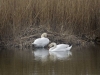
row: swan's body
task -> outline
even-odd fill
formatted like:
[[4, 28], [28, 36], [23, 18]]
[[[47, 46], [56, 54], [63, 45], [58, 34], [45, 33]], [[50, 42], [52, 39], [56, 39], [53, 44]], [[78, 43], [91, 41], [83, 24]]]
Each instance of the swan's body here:
[[43, 33], [41, 36], [41, 38], [37, 38], [32, 44], [36, 47], [44, 47], [48, 44], [49, 44], [50, 41], [49, 40], [47, 37], [47, 33]]
[[49, 51], [67, 51], [71, 49], [73, 47], [68, 45], [69, 44], [60, 44], [56, 45], [56, 43], [52, 43], [49, 45], [50, 47]]

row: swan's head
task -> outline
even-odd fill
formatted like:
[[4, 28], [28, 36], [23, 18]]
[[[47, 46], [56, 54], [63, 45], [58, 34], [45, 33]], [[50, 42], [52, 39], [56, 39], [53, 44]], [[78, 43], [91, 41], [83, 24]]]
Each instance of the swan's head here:
[[49, 44], [49, 51], [51, 51], [56, 48], [57, 44], [56, 46], [56, 43], [53, 42]]
[[50, 49], [52, 47], [56, 47], [56, 43], [54, 42], [53, 42], [49, 44]]
[[41, 38], [44, 37], [46, 38], [47, 37], [47, 33], [43, 33], [41, 36]]

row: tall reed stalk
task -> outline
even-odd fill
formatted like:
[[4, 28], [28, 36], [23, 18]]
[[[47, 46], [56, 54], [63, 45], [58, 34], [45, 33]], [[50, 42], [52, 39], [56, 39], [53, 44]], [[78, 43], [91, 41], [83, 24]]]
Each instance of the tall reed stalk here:
[[[42, 25], [46, 27], [49, 27], [49, 29], [53, 30], [51, 31], [60, 32], [64, 33], [63, 32], [67, 33], [67, 32], [72, 34], [79, 35], [84, 34], [91, 35], [100, 36], [100, 4], [100, 0], [0, 0], [0, 37], [5, 40], [9, 38], [13, 39], [14, 38], [17, 36], [19, 36], [21, 32], [20, 31], [24, 29], [25, 29], [31, 25], [34, 27], [37, 26]], [[5, 37], [6, 39], [4, 39]]]

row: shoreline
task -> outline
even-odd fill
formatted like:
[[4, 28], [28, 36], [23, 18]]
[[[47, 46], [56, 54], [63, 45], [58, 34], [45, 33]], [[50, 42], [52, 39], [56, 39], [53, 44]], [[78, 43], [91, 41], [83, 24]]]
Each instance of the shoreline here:
[[[95, 42], [91, 40], [91, 41], [86, 40], [85, 38], [85, 40], [78, 38], [80, 37], [75, 37], [74, 35], [70, 35], [67, 37], [65, 37], [62, 35], [64, 38], [63, 38], [60, 36], [56, 36], [52, 34], [48, 34], [49, 36], [50, 41], [52, 42], [56, 42], [57, 44], [61, 43], [68, 44], [75, 46], [81, 46], [94, 45], [95, 43]], [[13, 40], [15, 41], [9, 41], [6, 45], [6, 47], [10, 47], [21, 48], [32, 48], [33, 46], [32, 45], [32, 41], [33, 43], [35, 39], [40, 37], [32, 35], [28, 37], [24, 37], [18, 38]], [[57, 38], [54, 38], [55, 37]]]
[[57, 44], [61, 43], [68, 44], [75, 46], [83, 46], [90, 45], [99, 44], [100, 46], [100, 38], [94, 38], [96, 37], [89, 38], [85, 35], [78, 36], [74, 34], [62, 33], [53, 32], [53, 31], [45, 27], [41, 26], [40, 27], [36, 27], [34, 28], [30, 27], [24, 31], [23, 29], [20, 33], [21, 33], [21, 34], [12, 40], [8, 40], [5, 44], [5, 42], [1, 42], [0, 45], [1, 46], [8, 47], [23, 48], [32, 48], [32, 43], [33, 43], [35, 39], [40, 38], [42, 33], [46, 32], [48, 34], [47, 38], [49, 38], [51, 42], [56, 42]]

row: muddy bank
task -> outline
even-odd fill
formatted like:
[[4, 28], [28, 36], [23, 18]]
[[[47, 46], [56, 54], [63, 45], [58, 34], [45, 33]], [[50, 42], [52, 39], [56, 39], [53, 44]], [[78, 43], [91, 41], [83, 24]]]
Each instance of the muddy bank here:
[[95, 41], [99, 41], [98, 45], [100, 42], [100, 40], [98, 39], [94, 39], [96, 38], [91, 39], [85, 36], [86, 35], [78, 36], [72, 34], [62, 33], [58, 33], [46, 28], [46, 26], [44, 30], [44, 27], [34, 27], [36, 28], [31, 27], [27, 29], [26, 30], [22, 30], [21, 33], [21, 35], [16, 37], [14, 40], [10, 41], [9, 41], [5, 44], [7, 47], [11, 47], [24, 48], [31, 48], [32, 46], [32, 42], [37, 38], [41, 37], [41, 34], [45, 32], [48, 33], [48, 38], [49, 38], [51, 42], [56, 42], [57, 44], [61, 43], [65, 43], [70, 44], [74, 46], [85, 46], [91, 44], [95, 44]]

